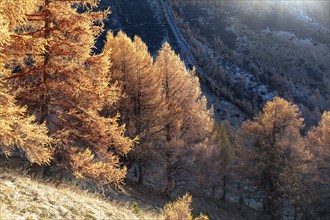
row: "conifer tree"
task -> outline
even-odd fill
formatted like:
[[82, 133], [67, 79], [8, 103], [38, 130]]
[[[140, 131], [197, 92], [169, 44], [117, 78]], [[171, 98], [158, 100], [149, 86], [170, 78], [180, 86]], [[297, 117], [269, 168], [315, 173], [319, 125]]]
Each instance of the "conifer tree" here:
[[279, 219], [281, 215], [281, 203], [291, 201], [290, 205], [294, 206], [298, 204], [299, 196], [305, 193], [304, 185], [302, 181], [305, 170], [304, 163], [308, 159], [309, 155], [305, 150], [300, 132], [304, 125], [301, 117], [301, 113], [296, 105], [292, 104], [281, 98], [275, 98], [273, 101], [267, 102], [262, 112], [251, 121], [244, 122], [242, 126], [240, 135], [242, 147], [241, 158], [244, 162], [242, 169], [247, 175], [248, 179], [252, 181], [257, 182], [259, 186], [266, 194], [264, 205], [265, 210], [270, 213], [273, 219]]
[[168, 43], [165, 43], [159, 53], [156, 59], [155, 65], [157, 73], [162, 79], [162, 93], [165, 105], [164, 112], [164, 143], [159, 150], [161, 152], [166, 164], [166, 173], [167, 181], [165, 189], [166, 194], [172, 192], [176, 185], [175, 174], [180, 171], [183, 160], [190, 160], [184, 156], [194, 151], [194, 147], [203, 142], [212, 130], [212, 110], [208, 110], [206, 106], [206, 98], [201, 95], [198, 79], [192, 71], [188, 71], [184, 64], [171, 48]]
[[[196, 174], [197, 180], [200, 186], [205, 189], [211, 189], [210, 193], [213, 198], [221, 198], [222, 200], [226, 200], [228, 193], [230, 174], [233, 168], [232, 165], [233, 163], [232, 158], [234, 154], [234, 148], [232, 144], [232, 140], [229, 133], [232, 128], [231, 125], [226, 122], [222, 122], [221, 124], [214, 123], [213, 131], [210, 135], [209, 140], [205, 143], [208, 148], [200, 148], [198, 154], [198, 161], [195, 162], [196, 166], [197, 176]], [[228, 133], [227, 128], [229, 128], [229, 132]]]
[[24, 25], [26, 20], [25, 15], [29, 10], [32, 1], [27, 1], [22, 1], [24, 4], [16, 10], [17, 4], [19, 2], [7, 1], [1, 2], [0, 9], [0, 152], [4, 153], [7, 157], [11, 155], [15, 147], [18, 147], [26, 156], [30, 162], [40, 164], [38, 165], [49, 163], [52, 157], [51, 145], [52, 141], [50, 137], [47, 134], [48, 131], [45, 125], [46, 124], [38, 125], [34, 123], [36, 117], [26, 115], [26, 107], [20, 107], [15, 104], [15, 96], [8, 91], [8, 84], [5, 83], [3, 79], [5, 75], [7, 75], [9, 70], [5, 67], [5, 63], [8, 59], [6, 55], [3, 51], [5, 47], [12, 43], [10, 36], [12, 34], [12, 30], [19, 25]]
[[112, 66], [110, 72], [112, 80], [116, 81], [123, 88], [124, 98], [119, 102], [118, 107], [123, 123], [126, 123], [128, 137], [129, 136], [133, 138], [139, 136], [139, 142], [131, 153], [131, 157], [137, 162], [138, 170], [139, 183], [142, 183], [147, 161], [151, 159], [155, 153], [155, 145], [157, 138], [157, 131], [160, 130], [162, 118], [163, 99], [161, 97], [161, 78], [157, 76], [153, 66], [153, 60], [148, 51], [146, 44], [138, 37], [134, 37], [134, 42], [123, 32], [119, 32], [115, 38], [110, 32], [107, 42], [112, 50], [110, 57], [112, 62]]
[[[312, 160], [312, 168], [311, 172], [312, 176], [309, 189], [310, 193], [309, 194], [313, 204], [313, 210], [315, 210], [317, 217], [324, 218], [330, 217], [329, 207], [330, 195], [329, 191], [330, 187], [330, 112], [324, 112], [318, 126], [309, 131], [305, 140], [307, 148], [313, 155]], [[316, 218], [315, 214], [312, 218]]]
[[[51, 137], [57, 141], [56, 148], [56, 157], [65, 167], [73, 169], [74, 173], [78, 176], [90, 177], [103, 183], [112, 183], [119, 184], [125, 175], [125, 170], [120, 167], [118, 160], [118, 155], [126, 155], [135, 141], [124, 136], [125, 127], [117, 124], [118, 115], [111, 118], [101, 116], [99, 112], [106, 106], [114, 104], [120, 97], [118, 87], [109, 85], [108, 72], [111, 65], [109, 59], [109, 48], [105, 47], [102, 53], [98, 55], [92, 54], [96, 37], [102, 32], [103, 20], [109, 12], [95, 12], [91, 9], [97, 6], [98, 1], [92, 0], [33, 0], [34, 11], [26, 14], [27, 23], [14, 30], [10, 38], [15, 39], [10, 45], [4, 47], [4, 53], [7, 57], [6, 64], [11, 74], [7, 76], [7, 81], [16, 93], [19, 104], [28, 105], [28, 112], [35, 112], [38, 122], [47, 124]], [[79, 163], [90, 163], [89, 168], [83, 167]], [[77, 13], [82, 7], [85, 12]], [[19, 7], [24, 1], [18, 1]]]
[[233, 153], [233, 148], [230, 142], [228, 135], [227, 130], [224, 124], [220, 124], [222, 125], [216, 125], [215, 128], [215, 139], [218, 149], [217, 149], [219, 156], [218, 161], [219, 159], [220, 165], [219, 170], [221, 174], [217, 177], [221, 176], [221, 182], [223, 193], [222, 198], [225, 202], [227, 195], [227, 188], [229, 176], [230, 168], [231, 161]]

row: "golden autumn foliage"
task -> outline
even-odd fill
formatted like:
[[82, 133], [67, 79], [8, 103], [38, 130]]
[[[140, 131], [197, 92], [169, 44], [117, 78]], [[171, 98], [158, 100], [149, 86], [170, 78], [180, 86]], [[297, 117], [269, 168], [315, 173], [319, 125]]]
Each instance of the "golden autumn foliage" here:
[[[55, 158], [60, 158], [63, 166], [73, 170], [74, 173], [106, 183], [120, 183], [127, 171], [120, 167], [118, 156], [127, 154], [135, 141], [124, 136], [125, 126], [119, 126], [117, 122], [119, 115], [110, 118], [101, 116], [99, 112], [107, 106], [111, 106], [119, 100], [120, 96], [119, 87], [109, 84], [108, 72], [111, 65], [109, 58], [110, 49], [105, 47], [102, 53], [98, 55], [93, 54], [92, 50], [97, 36], [103, 31], [103, 20], [110, 11], [94, 12], [92, 8], [97, 6], [98, 1], [92, 0], [71, 1], [61, 0], [21, 0], [14, 3], [6, 1], [11, 7], [0, 6], [4, 14], [11, 14], [14, 9], [26, 6], [25, 17], [8, 25], [11, 27], [8, 43], [2, 46], [2, 61], [6, 66], [6, 79], [11, 92], [16, 94], [17, 102], [28, 107], [28, 112], [35, 113], [37, 121], [41, 124], [46, 124], [49, 130], [50, 137], [56, 141]], [[77, 159], [85, 156], [86, 169], [78, 169]], [[111, 171], [106, 176], [97, 171], [101, 163], [105, 170], [102, 172]], [[78, 14], [77, 10], [83, 6], [84, 12]], [[24, 20], [23, 24], [18, 22]]]
[[[15, 148], [16, 146], [21, 150], [31, 163], [44, 164], [49, 163], [52, 158], [52, 152], [51, 147], [52, 139], [47, 135], [48, 130], [45, 124], [39, 125], [35, 124], [35, 117], [27, 115], [25, 107], [16, 106], [14, 94], [9, 92], [9, 87], [4, 81], [4, 76], [8, 74], [8, 69], [5, 67], [7, 56], [4, 52], [4, 48], [11, 44], [13, 40], [11, 38], [12, 30], [19, 25], [24, 25], [26, 21], [25, 13], [29, 12], [29, 8], [33, 5], [34, 1], [29, 0], [21, 1], [22, 5], [19, 6], [18, 1], [9, 1], [5, 0], [1, 2], [0, 13], [0, 148], [0, 152], [4, 153], [6, 156], [10, 156]], [[14, 11], [10, 13], [12, 9]]]
[[330, 158], [330, 112], [324, 112], [318, 126], [309, 131], [307, 135], [307, 143], [310, 150], [317, 151], [320, 156], [322, 155], [322, 156]]
[[48, 130], [45, 124], [39, 125], [35, 124], [35, 116], [26, 116], [26, 108], [17, 106], [14, 101], [14, 96], [10, 96], [4, 88], [2, 83], [0, 83], [0, 148], [0, 152], [4, 153], [6, 156], [10, 156], [15, 148], [16, 146], [24, 153], [28, 160], [32, 163], [42, 164], [49, 163], [52, 158], [52, 153], [51, 146], [52, 140], [47, 134]]
[[[192, 209], [190, 207], [192, 200], [192, 196], [187, 193], [183, 196], [183, 197], [176, 200], [175, 202], [169, 203], [164, 206], [163, 212], [165, 220], [192, 220], [193, 218], [192, 214], [191, 213]], [[201, 214], [201, 215], [193, 219], [200, 220], [208, 220], [209, 218], [205, 215]]]
[[161, 112], [163, 105], [161, 97], [161, 78], [157, 74], [153, 66], [153, 59], [149, 53], [147, 45], [139, 37], [135, 36], [133, 42], [128, 36], [122, 32], [119, 32], [115, 37], [110, 33], [108, 34], [107, 43], [111, 49], [110, 58], [112, 62], [111, 71], [109, 72], [112, 80], [117, 82], [121, 87], [125, 97], [120, 100], [118, 105], [121, 113], [121, 117], [127, 124], [127, 132], [129, 136], [134, 137], [139, 134], [141, 144], [143, 141], [159, 125], [158, 121], [162, 118]]
[[321, 120], [318, 125], [310, 130], [305, 138], [306, 147], [312, 154], [311, 166], [312, 166], [309, 179], [308, 180], [310, 185], [309, 186], [308, 201], [312, 201], [308, 210], [310, 213], [308, 214], [313, 214], [312, 217], [322, 215], [322, 213], [326, 213], [329, 209], [328, 202], [329, 204], [330, 192], [329, 190], [330, 186], [330, 111], [323, 113]]
[[162, 127], [164, 103], [161, 94], [161, 79], [157, 74], [153, 65], [153, 59], [149, 53], [147, 46], [139, 37], [135, 36], [133, 42], [124, 32], [120, 32], [114, 37], [112, 33], [108, 33], [107, 44], [111, 49], [110, 57], [112, 64], [110, 71], [111, 79], [121, 86], [124, 97], [118, 103], [118, 109], [121, 114], [121, 121], [126, 124], [126, 134], [132, 138], [139, 136], [139, 141], [135, 146], [129, 157], [137, 163], [138, 169], [138, 178], [139, 183], [143, 183], [143, 178], [145, 171], [147, 162], [156, 154], [156, 150], [154, 146], [156, 141], [159, 137], [158, 132]]
[[195, 218], [195, 220], [209, 220], [209, 217], [208, 216], [201, 213], [200, 215]]
[[[330, 112], [324, 112], [318, 126], [314, 127], [303, 137], [304, 122], [299, 107], [279, 97], [267, 102], [261, 113], [243, 123], [237, 134], [237, 141], [232, 127], [225, 124], [214, 126], [213, 108], [208, 108], [206, 99], [202, 94], [198, 78], [173, 51], [168, 43], [164, 43], [155, 60], [149, 53], [147, 45], [138, 36], [131, 40], [124, 32], [108, 33], [104, 47], [100, 54], [94, 54], [95, 41], [103, 31], [103, 21], [110, 12], [95, 10], [100, 0], [0, 0], [0, 153], [9, 157], [17, 154], [16, 148], [32, 163], [40, 165], [53, 165], [70, 170], [75, 177], [95, 180], [100, 187], [107, 184], [122, 185], [128, 169], [133, 165], [139, 183], [143, 183], [145, 173], [152, 166], [154, 173], [148, 173], [156, 187], [162, 188], [165, 194], [169, 194], [182, 185], [187, 192], [191, 188], [210, 193], [215, 198], [215, 194], [221, 192], [223, 201], [231, 193], [233, 178], [244, 179], [239, 184], [248, 184], [243, 188], [259, 193], [257, 200], [263, 200], [264, 210], [274, 219], [280, 219], [285, 209], [293, 209], [295, 217], [303, 216], [310, 219], [328, 210], [330, 165]], [[165, 220], [193, 219], [190, 206], [193, 198], [188, 194], [174, 202], [167, 204], [163, 209]], [[194, 219], [207, 220], [208, 216], [202, 215]], [[124, 160], [129, 160], [127, 167]], [[240, 200], [245, 201], [242, 194]]]
[[201, 95], [198, 78], [195, 76], [194, 71], [187, 70], [185, 65], [166, 42], [154, 62], [146, 46], [139, 37], [135, 37], [132, 41], [124, 32], [119, 32], [115, 37], [112, 33], [108, 34], [106, 46], [111, 48], [112, 52], [110, 55], [112, 63], [110, 74], [112, 80], [120, 85], [123, 88], [124, 98], [118, 102], [118, 108], [121, 113], [121, 121], [127, 125], [127, 134], [131, 137], [139, 136], [139, 142], [131, 153], [129, 159], [137, 165], [138, 169], [138, 182], [143, 183], [143, 176], [146, 171], [146, 164], [152, 160], [162, 164], [166, 164], [165, 172], [167, 176], [165, 191], [170, 192], [175, 188], [175, 179], [174, 174], [184, 162], [184, 155], [193, 152], [194, 148], [202, 146], [212, 129], [213, 120], [212, 109], [208, 110], [206, 104], [206, 98]]
[[155, 66], [157, 73], [162, 80], [162, 94], [164, 99], [165, 105], [164, 113], [166, 121], [165, 120], [166, 132], [166, 139], [168, 142], [175, 141], [179, 139], [182, 139], [189, 142], [196, 142], [196, 140], [203, 140], [206, 134], [212, 130], [213, 126], [213, 114], [212, 109], [207, 109], [206, 102], [206, 98], [201, 93], [198, 77], [195, 75], [194, 70], [191, 71], [186, 69], [185, 65], [181, 60], [179, 56], [173, 51], [168, 43], [165, 43], [159, 53], [155, 62]]
[[279, 217], [283, 199], [290, 199], [292, 203], [298, 204], [304, 191], [304, 184], [300, 184], [303, 179], [304, 173], [308, 172], [304, 162], [310, 159], [310, 154], [305, 149], [303, 140], [300, 133], [301, 129], [304, 127], [303, 120], [301, 113], [296, 105], [292, 104], [281, 98], [276, 97], [273, 101], [267, 102], [262, 112], [251, 121], [247, 121], [243, 123], [240, 134], [240, 141], [242, 146], [241, 159], [245, 162], [241, 169], [251, 181], [256, 181], [266, 194], [265, 203], [265, 210], [275, 218]]
[[175, 202], [171, 203], [165, 205], [164, 210], [164, 214], [165, 220], [184, 220], [182, 219], [188, 220], [192, 219], [192, 217], [190, 205], [192, 201], [192, 199], [191, 195], [187, 194], [186, 194], [181, 198], [177, 199]]
[[213, 128], [213, 116], [212, 109], [207, 109], [205, 97], [201, 95], [201, 92], [198, 79], [192, 71], [187, 70], [180, 58], [171, 48], [169, 44], [165, 43], [159, 53], [155, 61], [155, 66], [157, 73], [162, 80], [162, 96], [164, 99], [165, 106], [163, 110], [164, 119], [164, 125], [163, 134], [164, 140], [162, 146], [159, 150], [166, 165], [166, 169], [167, 183], [165, 189], [166, 194], [172, 192], [176, 185], [175, 174], [182, 164], [192, 159], [184, 156], [190, 153], [194, 152], [196, 147], [206, 147], [202, 143], [207, 140]]
[[[139, 143], [132, 154], [140, 169], [140, 177], [143, 178], [142, 170], [149, 159], [161, 158], [167, 163], [167, 191], [173, 190], [175, 186], [173, 175], [178, 164], [184, 160], [184, 155], [192, 152], [195, 146], [202, 146], [212, 128], [212, 111], [206, 108], [206, 98], [202, 97], [198, 80], [193, 71], [188, 71], [183, 63], [168, 44], [164, 44], [155, 62], [149, 53], [147, 47], [140, 38], [135, 37], [133, 41], [121, 32], [115, 37], [109, 33], [102, 53], [97, 55], [92, 52], [96, 38], [103, 30], [103, 20], [109, 12], [95, 12], [92, 8], [97, 6], [98, 1], [24, 0], [15, 2], [6, 1], [5, 7], [1, 7], [1, 11], [8, 17], [5, 23], [1, 16], [3, 38], [1, 42], [3, 73], [9, 93], [15, 94], [18, 105], [27, 105], [27, 112], [35, 114], [37, 122], [48, 129], [49, 138], [56, 141], [55, 152], [55, 161], [70, 169], [79, 177], [88, 177], [106, 183], [120, 183], [127, 172], [120, 164], [119, 157], [127, 155], [139, 135]], [[103, 114], [105, 109], [113, 109], [114, 105], [121, 113], [109, 118]], [[12, 11], [20, 5], [21, 16], [9, 17], [18, 12]], [[124, 125], [118, 125], [118, 119], [127, 124], [127, 131]], [[83, 12], [77, 13], [78, 8], [83, 8]], [[105, 176], [105, 172], [111, 173]]]
[[[122, 185], [121, 184], [121, 180], [125, 178], [126, 172], [118, 172], [121, 168], [119, 167], [119, 158], [112, 154], [112, 157], [108, 157], [108, 161], [100, 161], [94, 162], [94, 156], [90, 150], [91, 149], [86, 149], [86, 151], [82, 153], [74, 154], [76, 155], [71, 156], [71, 165], [74, 171], [74, 175], [78, 177], [84, 178], [85, 176], [89, 176], [97, 179], [99, 184], [104, 185], [109, 183], [113, 183], [118, 186]], [[117, 166], [112, 164], [118, 164]], [[124, 167], [124, 171], [126, 171]]]

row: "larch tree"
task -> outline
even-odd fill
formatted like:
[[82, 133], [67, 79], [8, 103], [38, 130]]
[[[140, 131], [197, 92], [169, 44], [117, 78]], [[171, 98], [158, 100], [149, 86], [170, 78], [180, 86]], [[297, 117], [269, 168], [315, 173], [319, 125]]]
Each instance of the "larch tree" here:
[[214, 123], [214, 127], [212, 132], [206, 144], [208, 148], [199, 148], [198, 159], [195, 163], [197, 166], [195, 168], [198, 174], [196, 175], [198, 184], [204, 189], [210, 189], [209, 193], [211, 194], [213, 198], [220, 198], [225, 201], [227, 197], [229, 185], [230, 175], [232, 168], [232, 160], [234, 152], [234, 148], [232, 144], [229, 132], [228, 133], [227, 128], [232, 129], [231, 125], [226, 122], [222, 122], [221, 124]]
[[121, 114], [121, 121], [126, 124], [126, 132], [129, 137], [133, 138], [138, 136], [139, 140], [134, 149], [130, 154], [130, 163], [135, 162], [138, 167], [138, 183], [142, 184], [147, 163], [153, 156], [156, 152], [155, 146], [159, 136], [157, 131], [161, 130], [162, 112], [164, 103], [161, 94], [161, 78], [157, 76], [153, 64], [153, 59], [150, 55], [146, 45], [139, 37], [135, 37], [133, 42], [124, 32], [119, 32], [115, 38], [110, 32], [106, 42], [112, 50], [110, 56], [112, 64], [110, 72], [111, 78], [121, 86], [125, 97], [118, 102], [118, 109]]
[[312, 173], [313, 175], [310, 182], [310, 191], [309, 195], [312, 203], [314, 212], [312, 218], [326, 218], [330, 216], [329, 206], [330, 198], [330, 146], [330, 112], [324, 112], [318, 126], [313, 128], [312, 130], [307, 133], [307, 137], [305, 139], [307, 149], [311, 152], [313, 156], [311, 161], [312, 167]]
[[301, 130], [304, 126], [300, 111], [296, 105], [292, 104], [281, 98], [276, 97], [273, 101], [267, 102], [262, 112], [251, 121], [250, 120], [243, 123], [240, 133], [240, 141], [242, 149], [241, 154], [239, 159], [243, 161], [242, 171], [246, 174], [247, 178], [252, 181], [257, 183], [261, 190], [265, 193], [264, 208], [272, 217], [272, 219], [279, 219], [281, 216], [282, 206], [285, 202], [294, 207], [300, 202], [300, 196], [305, 193], [304, 185], [302, 181], [304, 173], [307, 171], [304, 165], [305, 161], [309, 159], [309, 154], [305, 150], [304, 143], [300, 134]]
[[[168, 194], [174, 190], [179, 180], [174, 176], [179, 173], [180, 177], [184, 177], [183, 172], [182, 164], [187, 163], [191, 163], [194, 159], [193, 153], [197, 147], [203, 147], [203, 143], [209, 135], [212, 129], [212, 110], [208, 110], [206, 104], [206, 99], [201, 93], [198, 78], [195, 76], [193, 71], [188, 71], [178, 55], [177, 56], [168, 43], [165, 43], [156, 58], [155, 65], [157, 73], [162, 81], [162, 93], [165, 105], [164, 110], [164, 128], [163, 132], [164, 138], [164, 142], [159, 149], [165, 161], [166, 167], [166, 184], [164, 192]], [[190, 153], [190, 157], [184, 157]]]
[[[34, 10], [26, 14], [26, 23], [18, 27], [11, 36], [12, 42], [4, 47], [3, 51], [7, 58], [5, 63], [9, 73], [6, 78], [12, 89], [16, 93], [19, 104], [28, 106], [28, 111], [35, 113], [39, 123], [46, 123], [50, 134], [56, 141], [56, 162], [60, 162], [63, 166], [72, 170], [76, 176], [87, 177], [98, 181], [103, 184], [112, 183], [119, 185], [127, 172], [120, 166], [118, 156], [127, 154], [135, 141], [124, 136], [125, 126], [119, 126], [117, 122], [119, 115], [112, 117], [104, 117], [99, 113], [104, 107], [112, 105], [119, 100], [120, 96], [119, 88], [109, 84], [108, 74], [111, 64], [109, 58], [110, 49], [106, 46], [100, 55], [96, 55], [92, 53], [96, 37], [103, 31], [103, 20], [110, 11], [96, 12], [92, 9], [98, 5], [98, 0], [33, 0]], [[17, 1], [18, 7], [24, 2], [20, 0]]]
[[227, 130], [225, 124], [219, 124], [221, 125], [216, 124], [215, 127], [214, 139], [214, 143], [217, 147], [213, 155], [217, 161], [219, 164], [219, 168], [218, 172], [221, 174], [213, 177], [218, 178], [220, 177], [222, 190], [223, 194], [222, 195], [222, 200], [226, 201], [227, 194], [227, 190], [229, 178], [229, 176], [231, 168], [232, 158], [234, 151], [228, 135]]
[[35, 123], [35, 117], [26, 114], [26, 108], [24, 107], [17, 106], [15, 102], [15, 95], [9, 91], [8, 85], [4, 80], [4, 76], [8, 75], [9, 70], [7, 69], [5, 65], [8, 61], [8, 57], [4, 52], [4, 48], [12, 43], [11, 35], [13, 34], [13, 30], [19, 26], [24, 25], [26, 21], [25, 13], [28, 13], [31, 9], [32, 1], [24, 0], [26, 1], [21, 1], [24, 5], [19, 5], [18, 2], [8, 1], [2, 1], [0, 7], [0, 152], [9, 157], [17, 146], [24, 154], [30, 162], [40, 164], [38, 165], [49, 163], [52, 158], [52, 151], [51, 149], [52, 139], [47, 135], [48, 131], [45, 124], [39, 125]]

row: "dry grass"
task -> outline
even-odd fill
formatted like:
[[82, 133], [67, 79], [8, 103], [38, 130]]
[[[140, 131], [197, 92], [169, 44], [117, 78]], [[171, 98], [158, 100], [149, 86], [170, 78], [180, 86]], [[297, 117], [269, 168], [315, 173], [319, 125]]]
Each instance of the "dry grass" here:
[[62, 185], [56, 186], [54, 184], [35, 180], [30, 177], [0, 167], [0, 219], [6, 220], [21, 219], [69, 219], [75, 219], [79, 220], [86, 219], [118, 219], [122, 220], [145, 219], [162, 219], [161, 215], [142, 210], [138, 213], [132, 208], [132, 204], [106, 201], [96, 194], [92, 194], [87, 192], [82, 191], [72, 186], [66, 186]]

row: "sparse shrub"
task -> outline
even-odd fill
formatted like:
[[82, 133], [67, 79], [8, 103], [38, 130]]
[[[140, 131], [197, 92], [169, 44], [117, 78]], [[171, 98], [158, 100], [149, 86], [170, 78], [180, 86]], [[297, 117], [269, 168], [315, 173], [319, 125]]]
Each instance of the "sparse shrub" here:
[[137, 202], [133, 202], [132, 207], [133, 211], [135, 214], [140, 215], [141, 213], [141, 209], [138, 204]]
[[180, 198], [174, 202], [170, 203], [165, 205], [164, 210], [164, 212], [165, 220], [170, 220], [193, 219], [193, 217], [191, 213], [190, 205], [192, 201], [192, 199], [191, 195], [187, 194], [186, 194], [181, 198]]
[[206, 215], [202, 213], [203, 214], [199, 214], [201, 215], [194, 219], [197, 220], [209, 220], [209, 217]]
[[164, 214], [165, 220], [190, 220], [194, 219], [201, 220], [207, 220], [209, 219], [206, 215], [202, 214], [199, 216], [195, 218], [194, 217], [192, 213], [192, 208], [191, 210], [190, 205], [192, 201], [192, 197], [190, 194], [186, 193], [183, 197], [178, 199], [174, 202], [166, 204], [164, 208]]
[[192, 218], [195, 220], [209, 220], [209, 213], [206, 211], [201, 211], [201, 212], [197, 210], [193, 209], [192, 212]]

